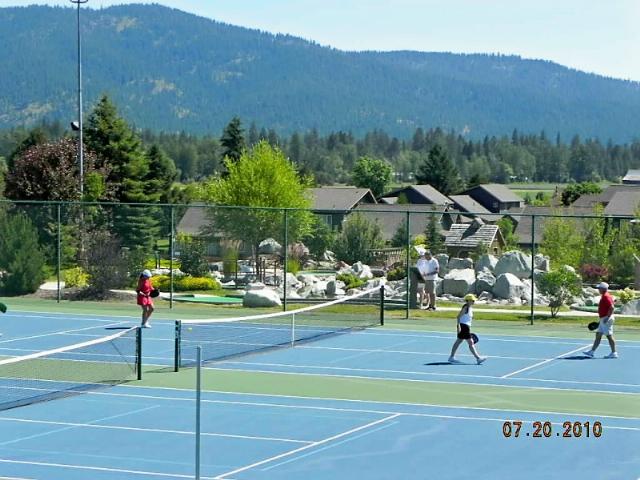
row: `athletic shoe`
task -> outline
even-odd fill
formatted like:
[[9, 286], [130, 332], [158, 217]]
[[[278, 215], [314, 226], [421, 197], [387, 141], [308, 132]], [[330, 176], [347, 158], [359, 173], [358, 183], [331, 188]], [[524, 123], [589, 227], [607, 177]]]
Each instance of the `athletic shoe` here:
[[585, 351], [584, 350], [583, 355], [588, 357], [590, 358], [592, 358], [594, 357], [594, 353], [593, 350], [588, 350], [590, 351]]
[[448, 360], [449, 363], [454, 364], [461, 364], [462, 362], [458, 360], [453, 357], [450, 357]]
[[616, 352], [611, 352], [611, 353], [603, 358], [608, 359], [614, 359], [618, 358], [618, 353]]
[[479, 357], [481, 358], [477, 359], [477, 364], [480, 365], [486, 361], [487, 359], [487, 357]]
[[436, 311], [436, 307], [435, 306], [431, 306], [430, 308], [429, 306], [429, 310]]
[[152, 328], [150, 327], [152, 326], [147, 323], [143, 324], [140, 326], [143, 328]]

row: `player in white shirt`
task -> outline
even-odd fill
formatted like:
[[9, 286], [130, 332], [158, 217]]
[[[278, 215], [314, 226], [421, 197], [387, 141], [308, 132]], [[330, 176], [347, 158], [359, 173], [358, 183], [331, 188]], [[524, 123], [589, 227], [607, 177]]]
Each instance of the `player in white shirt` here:
[[420, 283], [418, 287], [420, 295], [420, 308], [424, 308], [425, 298], [426, 296], [427, 300], [426, 310], [436, 310], [436, 281], [439, 271], [439, 261], [433, 257], [430, 251], [420, 248], [418, 252], [420, 256], [416, 264], [416, 267], [420, 272], [424, 280], [424, 284]]
[[477, 299], [475, 295], [471, 294], [467, 294], [464, 298], [465, 302], [460, 311], [457, 317], [457, 337], [453, 345], [449, 359], [448, 358], [449, 363], [456, 364], [463, 363], [455, 359], [455, 353], [462, 342], [466, 340], [471, 352], [476, 359], [478, 365], [482, 364], [486, 359], [486, 357], [481, 357], [475, 347], [470, 328], [473, 320], [473, 305]]

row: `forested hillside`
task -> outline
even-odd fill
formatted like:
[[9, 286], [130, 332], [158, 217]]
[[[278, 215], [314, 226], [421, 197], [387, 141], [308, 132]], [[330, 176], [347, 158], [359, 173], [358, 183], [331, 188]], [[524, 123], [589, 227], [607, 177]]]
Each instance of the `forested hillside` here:
[[[527, 60], [512, 56], [406, 52], [344, 52], [287, 35], [274, 35], [220, 23], [157, 5], [126, 5], [97, 10], [83, 8], [82, 17], [86, 109], [90, 108], [103, 93], [108, 93], [128, 121], [145, 130], [217, 135], [232, 116], [273, 129], [279, 136], [316, 129], [321, 135], [344, 130], [358, 137], [377, 128], [401, 139], [409, 139], [418, 128], [454, 130], [468, 139], [482, 140], [485, 135], [510, 135], [514, 127], [527, 135], [545, 130], [551, 136], [597, 138], [622, 143], [638, 137], [640, 112], [640, 84], [578, 72], [550, 62]], [[44, 119], [67, 122], [75, 117], [76, 85], [76, 21], [74, 8], [34, 6], [0, 8], [0, 63], [4, 73], [0, 78], [0, 128], [32, 124]]]

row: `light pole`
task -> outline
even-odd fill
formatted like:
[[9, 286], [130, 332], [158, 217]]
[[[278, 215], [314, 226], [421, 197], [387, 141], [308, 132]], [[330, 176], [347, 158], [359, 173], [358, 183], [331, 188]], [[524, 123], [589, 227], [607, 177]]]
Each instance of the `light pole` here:
[[78, 147], [78, 158], [80, 174], [80, 198], [83, 199], [84, 191], [84, 159], [83, 136], [83, 120], [82, 97], [82, 84], [81, 41], [80, 16], [80, 10], [81, 4], [85, 4], [89, 0], [69, 0], [73, 3], [77, 5], [77, 65], [78, 87], [78, 120], [77, 125], [71, 127], [78, 130], [78, 136], [79, 140]]

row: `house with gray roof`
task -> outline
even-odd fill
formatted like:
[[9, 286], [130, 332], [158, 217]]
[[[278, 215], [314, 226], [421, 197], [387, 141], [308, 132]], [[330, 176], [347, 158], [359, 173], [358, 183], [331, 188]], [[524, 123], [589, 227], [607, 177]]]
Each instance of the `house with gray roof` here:
[[640, 209], [640, 188], [636, 187], [637, 191], [621, 191], [614, 194], [604, 209], [604, 214], [607, 215], [622, 216], [635, 217], [638, 213]]
[[482, 184], [474, 187], [463, 192], [462, 195], [467, 195], [477, 202], [492, 213], [497, 213], [512, 209], [522, 208], [524, 205], [524, 200], [503, 184]]
[[439, 205], [419, 205], [401, 204], [391, 205], [387, 204], [367, 205], [363, 204], [356, 207], [354, 211], [359, 213], [372, 222], [377, 222], [381, 229], [384, 241], [389, 241], [395, 236], [398, 231], [406, 225], [408, 217], [409, 225], [409, 232], [411, 239], [424, 233], [425, 229], [431, 218], [435, 216], [436, 221], [443, 236], [453, 223], [458, 222], [458, 214], [449, 212], [447, 206]]
[[640, 186], [640, 170], [638, 169], [630, 169], [623, 178], [622, 181], [623, 184], [634, 185]]
[[434, 205], [448, 205], [452, 203], [450, 199], [446, 196], [430, 185], [411, 185], [394, 190], [383, 195], [379, 199], [380, 203], [394, 204], [398, 203], [399, 198], [405, 199], [407, 204]]
[[445, 246], [449, 255], [453, 257], [466, 257], [481, 248], [494, 255], [500, 254], [505, 247], [505, 243], [501, 233], [497, 225], [485, 224], [481, 219], [477, 218], [470, 224], [453, 224], [445, 236]]
[[[536, 247], [541, 244], [545, 227], [548, 221], [554, 217], [570, 216], [587, 217], [594, 215], [593, 207], [539, 207], [527, 205], [521, 212], [511, 212], [504, 216], [510, 218], [515, 225], [514, 233], [518, 238], [518, 246], [523, 249], [531, 249], [532, 240]], [[574, 220], [577, 229], [582, 227], [584, 221], [581, 217]]]
[[465, 217], [470, 219], [469, 221], [476, 217], [480, 218], [486, 223], [496, 223], [503, 215], [492, 215], [492, 213], [469, 195], [452, 195], [449, 197], [453, 202], [453, 207], [457, 210], [465, 214]]
[[340, 229], [345, 217], [354, 209], [360, 205], [376, 205], [377, 203], [375, 198], [369, 189], [350, 187], [332, 187], [327, 187], [313, 188], [309, 189], [310, 198], [313, 202], [311, 207], [315, 214], [322, 218], [330, 226], [335, 229]]
[[636, 192], [639, 190], [638, 186], [630, 185], [615, 184], [607, 186], [600, 194], [592, 194], [582, 195], [573, 202], [571, 206], [578, 207], [594, 207], [600, 205], [606, 207], [616, 194], [626, 192]]

